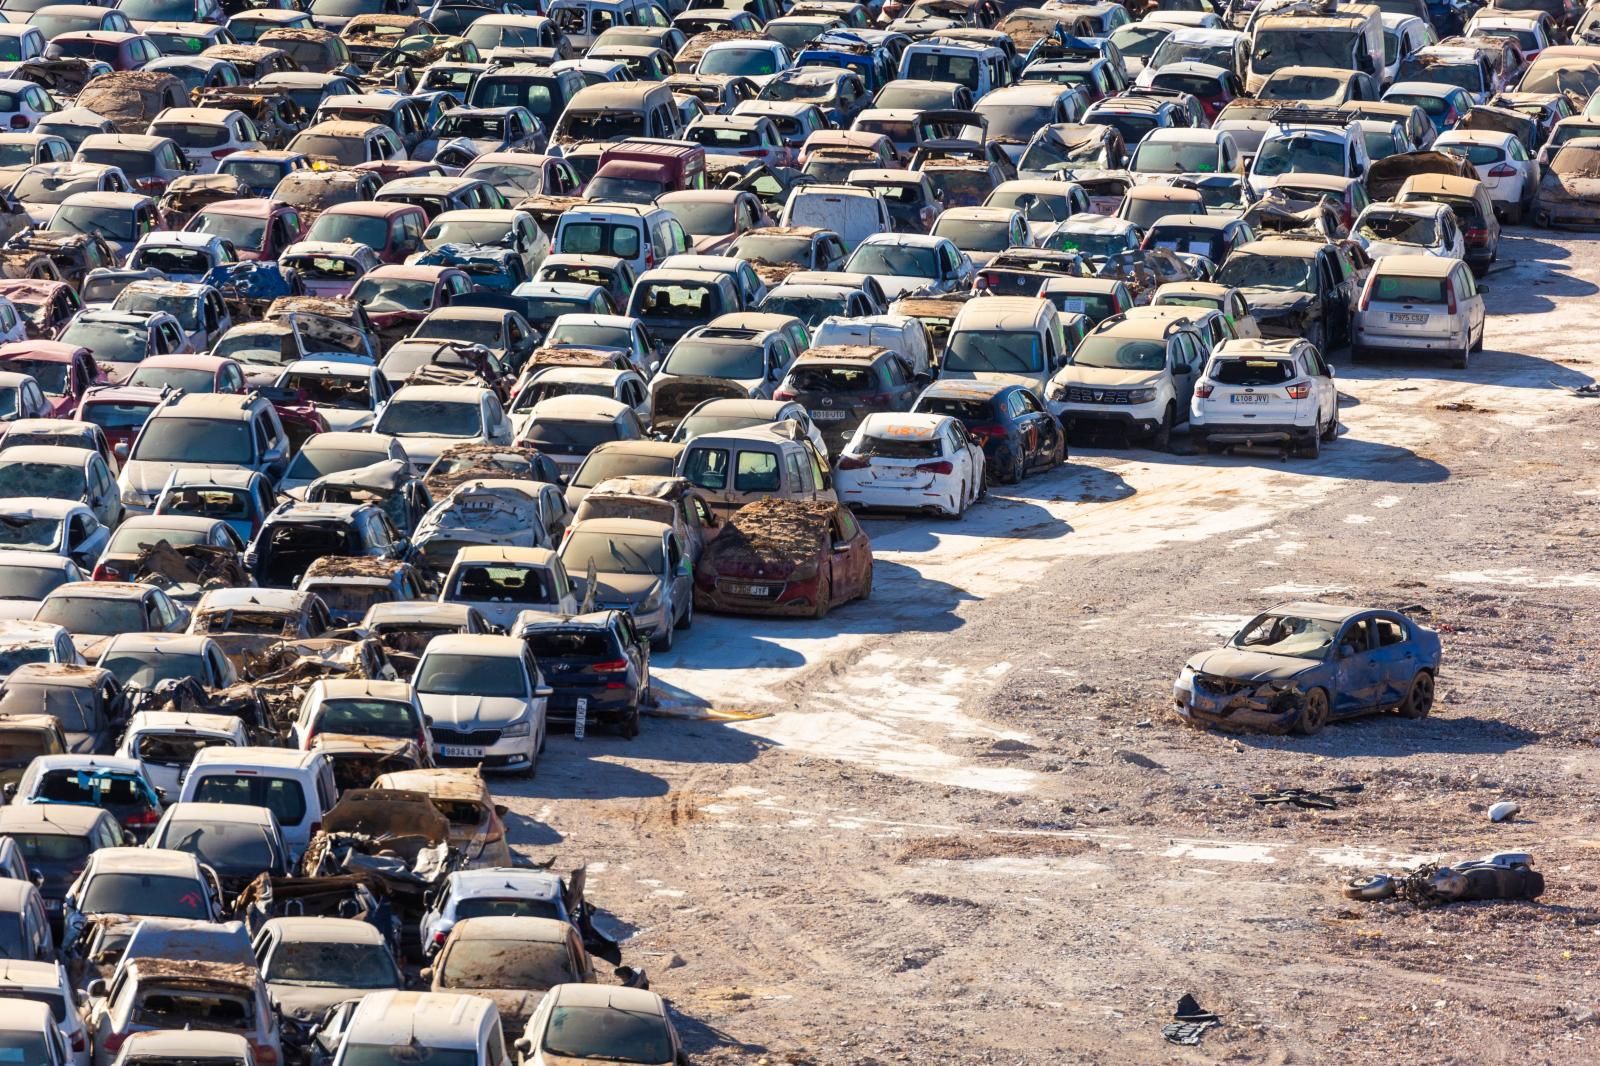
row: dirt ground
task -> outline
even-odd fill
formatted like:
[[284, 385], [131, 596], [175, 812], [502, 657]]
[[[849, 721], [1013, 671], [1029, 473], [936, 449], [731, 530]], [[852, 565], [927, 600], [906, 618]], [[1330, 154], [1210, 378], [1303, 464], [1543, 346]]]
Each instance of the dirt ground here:
[[[874, 519], [875, 595], [820, 622], [706, 617], [656, 666], [669, 717], [649, 720], [639, 740], [554, 738], [533, 782], [498, 782], [524, 855], [590, 866], [590, 892], [674, 1009], [696, 1063], [884, 1064], [1593, 1062], [1600, 1058], [1600, 574], [1592, 550], [1600, 531], [1600, 402], [1567, 394], [1600, 367], [1588, 305], [1600, 276], [1595, 243], [1516, 229], [1489, 279], [1488, 349], [1466, 370], [1336, 360], [1345, 429], [1317, 461], [1165, 455], [1138, 449], [1083, 449], [1065, 470], [998, 493], [960, 522]], [[1186, 657], [1217, 643], [1253, 612], [1292, 598], [1419, 608], [1445, 641], [1438, 702], [1430, 719], [1369, 718], [1332, 725], [1316, 738], [1232, 736], [1189, 729], [1171, 711], [1171, 684]], [[1540, 901], [1434, 907], [1345, 901], [1339, 886], [1358, 872], [1497, 851], [1530, 850], [1549, 885]], [[1160, 1032], [1186, 991], [1223, 1019], [1195, 1048], [1166, 1044]], [[1327, 811], [1257, 805], [1250, 791], [1360, 785]], [[1513, 821], [1491, 824], [1485, 809], [1503, 798], [1521, 805]]]

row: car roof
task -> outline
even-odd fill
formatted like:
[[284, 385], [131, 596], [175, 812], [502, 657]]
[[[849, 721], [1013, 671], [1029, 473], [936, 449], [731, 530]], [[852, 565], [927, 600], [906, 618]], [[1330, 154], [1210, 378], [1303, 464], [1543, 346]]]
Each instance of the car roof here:
[[572, 933], [572, 923], [560, 919], [526, 916], [486, 916], [461, 919], [452, 928], [450, 937], [451, 941], [462, 940], [518, 941], [541, 943], [564, 943]]
[[281, 939], [299, 942], [358, 944], [386, 944], [383, 935], [375, 925], [359, 919], [315, 916], [287, 916], [270, 918], [262, 927], [278, 933]]
[[1378, 274], [1438, 278], [1448, 277], [1461, 261], [1432, 255], [1385, 255], [1377, 258], [1373, 265], [1373, 273]]
[[649, 1013], [665, 1017], [666, 1013], [661, 996], [649, 990], [610, 985], [566, 983], [553, 987], [552, 992], [558, 1005], [565, 1006], [610, 1007], [634, 1013]]
[[[549, 549], [533, 547], [477, 545], [460, 548], [456, 556], [455, 565], [470, 563], [492, 564], [497, 563], [508, 563], [527, 566], [550, 566], [558, 560], [557, 554]], [[481, 634], [459, 634], [447, 638], [452, 641], [478, 642], [487, 639], [500, 639]], [[470, 643], [464, 647], [451, 647], [456, 652], [468, 651], [481, 645]], [[429, 648], [439, 647], [446, 637], [439, 637], [430, 643]], [[500, 648], [496, 653], [506, 653], [506, 648]]]
[[91, 859], [99, 867], [111, 866], [119, 872], [135, 872], [156, 874], [200, 876], [199, 862], [196, 856], [188, 852], [169, 849], [159, 849], [144, 847], [101, 848], [92, 854]]
[[43, 834], [80, 835], [91, 830], [103, 820], [114, 820], [112, 815], [102, 808], [67, 804], [35, 804], [15, 802], [0, 808], [0, 833], [24, 831]]

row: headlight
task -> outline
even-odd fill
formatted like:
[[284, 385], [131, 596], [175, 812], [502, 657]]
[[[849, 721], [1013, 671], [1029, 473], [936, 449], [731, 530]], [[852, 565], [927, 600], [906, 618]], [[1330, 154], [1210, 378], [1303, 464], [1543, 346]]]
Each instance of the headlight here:
[[507, 738], [515, 738], [526, 737], [531, 734], [531, 720], [525, 719], [506, 728], [502, 733], [502, 737]]
[[122, 489], [120, 498], [123, 505], [144, 506], [151, 504], [154, 499], [154, 493], [147, 493], [132, 487]]
[[1157, 392], [1157, 388], [1145, 388], [1133, 389], [1129, 391], [1129, 397], [1130, 403], [1137, 404], [1147, 403], [1152, 401], [1156, 398]]
[[661, 593], [658, 585], [640, 604], [638, 610], [644, 613], [648, 613], [659, 609], [661, 605]]

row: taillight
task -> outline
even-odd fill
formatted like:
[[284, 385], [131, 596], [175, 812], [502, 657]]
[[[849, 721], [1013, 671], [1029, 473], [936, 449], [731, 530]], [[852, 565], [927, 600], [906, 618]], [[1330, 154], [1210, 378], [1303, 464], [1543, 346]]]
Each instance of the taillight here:
[[1194, 395], [1202, 399], [1210, 397], [1214, 389], [1212, 384], [1207, 383], [1197, 385], [1194, 390]]
[[1498, 178], [1515, 177], [1518, 173], [1516, 168], [1508, 164], [1502, 163], [1492, 168], [1487, 172], [1487, 176]]
[[121, 572], [117, 569], [106, 564], [97, 564], [91, 574], [91, 580], [100, 581], [116, 581], [121, 580]]
[[795, 399], [796, 395], [792, 390], [780, 389], [774, 392], [773, 400], [784, 401], [790, 401]]
[[992, 287], [999, 283], [1000, 276], [992, 272], [984, 272], [980, 277], [987, 286]]
[[70, 1041], [73, 1052], [82, 1052], [88, 1049], [85, 1034], [82, 1030], [73, 1033]]
[[870, 465], [870, 457], [858, 456], [842, 456], [835, 465], [836, 469], [845, 470], [861, 469]]
[[1488, 231], [1485, 229], [1463, 229], [1463, 235], [1465, 240], [1469, 243], [1481, 243], [1487, 241]]
[[594, 664], [590, 669], [598, 673], [613, 673], [626, 671], [629, 665], [627, 660], [613, 660]]
[[27, 129], [29, 125], [29, 121], [26, 115], [16, 114], [11, 117], [10, 122], [11, 129]]
[[919, 472], [923, 472], [943, 475], [947, 475], [953, 473], [953, 465], [948, 461], [941, 461], [937, 462], [920, 464], [914, 468]]
[[1297, 400], [1309, 398], [1311, 387], [1309, 383], [1303, 383], [1286, 386], [1286, 391], [1290, 398]]
[[126, 826], [154, 826], [159, 822], [161, 815], [160, 810], [147, 810], [130, 816], [125, 821]]
[[888, 393], [875, 393], [865, 395], [860, 398], [859, 402], [868, 405], [890, 405], [895, 399], [893, 395]]
[[238, 149], [230, 147], [215, 150], [211, 154], [212, 158], [216, 160], [223, 159], [237, 151]]
[[127, 1034], [123, 1033], [111, 1033], [101, 1038], [100, 1043], [102, 1048], [109, 1053], [116, 1053], [125, 1041]]
[[653, 247], [647, 247], [645, 251], [645, 264], [647, 270], [654, 267], [655, 259]]
[[1370, 302], [1375, 275], [1369, 275], [1358, 301], [1357, 310], [1363, 312], [1368, 309]]
[[1451, 315], [1456, 315], [1458, 308], [1456, 297], [1453, 286], [1448, 286], [1447, 299], [1447, 312]]
[[1002, 439], [1008, 437], [1008, 431], [1003, 425], [992, 424], [969, 427], [969, 433], [985, 438]]
[[255, 1058], [256, 1066], [276, 1066], [279, 1061], [279, 1055], [277, 1050], [268, 1045], [255, 1044]]

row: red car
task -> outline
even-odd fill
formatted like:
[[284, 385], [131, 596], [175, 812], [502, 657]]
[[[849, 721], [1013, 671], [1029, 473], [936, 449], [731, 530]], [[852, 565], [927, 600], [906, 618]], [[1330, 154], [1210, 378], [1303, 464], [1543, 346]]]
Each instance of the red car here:
[[104, 383], [105, 377], [98, 369], [89, 348], [49, 340], [29, 340], [0, 345], [0, 369], [25, 373], [35, 378], [51, 405], [53, 417], [70, 419], [85, 391], [95, 385]]
[[[133, 440], [154, 408], [163, 401], [165, 390], [146, 386], [108, 385], [87, 389], [77, 409], [74, 420], [94, 423], [101, 428], [119, 462], [126, 460]], [[196, 456], [196, 461], [203, 462], [203, 457]]]
[[458, 267], [384, 265], [367, 272], [350, 292], [351, 299], [364, 306], [385, 348], [411, 334], [417, 325], [432, 311], [448, 305], [454, 297], [474, 290], [472, 278]]
[[330, 207], [319, 215], [302, 239], [338, 243], [346, 240], [369, 246], [385, 264], [402, 264], [409, 255], [422, 250], [421, 238], [428, 224], [428, 214], [418, 205], [389, 201], [350, 201]]
[[191, 353], [176, 353], [149, 356], [139, 363], [125, 385], [180, 388], [189, 393], [242, 393], [246, 391], [246, 375], [242, 364], [231, 358]]
[[704, 551], [695, 569], [695, 608], [741, 614], [801, 615], [820, 619], [835, 605], [871, 594], [873, 559], [869, 539], [849, 510], [830, 500], [796, 500], [767, 497], [738, 509]]
[[141, 69], [154, 60], [161, 58], [161, 52], [153, 41], [141, 34], [100, 30], [86, 30], [61, 33], [52, 38], [46, 49], [46, 57], [50, 59], [77, 59], [106, 62], [116, 71], [129, 71]]
[[220, 201], [207, 206], [196, 213], [185, 227], [186, 231], [216, 235], [232, 242], [240, 260], [277, 260], [287, 247], [300, 239], [304, 228], [298, 210], [285, 202], [259, 198]]
[[53, 339], [82, 307], [82, 302], [76, 289], [66, 281], [35, 279], [2, 279], [0, 283], [0, 295], [10, 300], [25, 317], [27, 334], [30, 338]]

